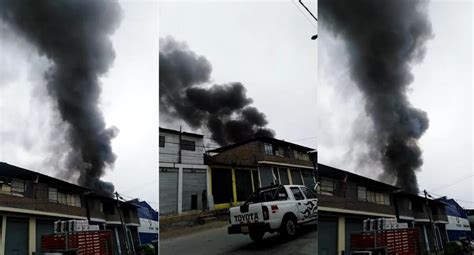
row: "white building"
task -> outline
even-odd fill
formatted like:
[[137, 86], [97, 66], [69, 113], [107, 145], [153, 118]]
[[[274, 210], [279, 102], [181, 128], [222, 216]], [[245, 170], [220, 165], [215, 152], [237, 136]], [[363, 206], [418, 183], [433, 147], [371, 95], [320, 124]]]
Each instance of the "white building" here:
[[159, 186], [160, 184], [159, 193], [160, 204], [159, 213], [162, 215], [178, 213], [179, 214], [186, 211], [197, 210], [202, 210], [202, 192], [207, 189], [207, 165], [204, 165], [204, 156], [205, 150], [203, 140], [204, 136], [200, 134], [181, 132], [177, 130], [167, 129], [159, 127], [159, 167], [160, 171]]

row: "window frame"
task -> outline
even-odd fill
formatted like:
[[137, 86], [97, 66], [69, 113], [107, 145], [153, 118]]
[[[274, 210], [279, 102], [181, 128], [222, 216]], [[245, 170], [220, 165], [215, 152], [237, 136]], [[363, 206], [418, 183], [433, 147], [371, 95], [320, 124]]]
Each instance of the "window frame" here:
[[[335, 188], [335, 181], [332, 179], [323, 177], [321, 180], [320, 184], [318, 187], [318, 192], [323, 195], [332, 196], [334, 196]], [[323, 184], [326, 182], [329, 183], [330, 181], [331, 185], [327, 185]]]
[[[317, 194], [313, 191], [305, 186], [304, 187], [300, 187], [300, 188], [302, 192], [306, 198], [307, 199], [317, 199]], [[314, 196], [315, 197], [311, 197], [311, 198], [306, 195], [308, 194], [304, 191], [306, 191], [310, 194]]]
[[[52, 203], [58, 203], [59, 201], [58, 191], [57, 188], [53, 187], [48, 187], [48, 201]], [[55, 196], [54, 197], [56, 198], [52, 198], [52, 194], [53, 192]]]
[[[290, 187], [290, 191], [292, 192], [293, 196], [297, 202], [298, 201], [305, 200], [305, 198], [304, 194], [299, 187]], [[301, 199], [298, 199], [296, 196], [294, 191], [297, 190], [299, 193], [301, 197]]]
[[264, 151], [263, 151], [265, 155], [273, 155], [273, 144], [269, 143], [264, 143]]
[[25, 180], [18, 179], [12, 178], [11, 181], [11, 195], [20, 197], [24, 197], [24, 196], [26, 189], [26, 184]]
[[[192, 140], [181, 139], [180, 144], [180, 148], [181, 150], [192, 151], [196, 151], [196, 142]], [[192, 150], [191, 148], [192, 146]]]
[[164, 136], [159, 136], [159, 146], [160, 148], [164, 148], [165, 146], [166, 141], [166, 137]]
[[[367, 188], [364, 186], [357, 186], [357, 196], [359, 201], [362, 201], [367, 202]], [[361, 196], [362, 195], [364, 196]]]

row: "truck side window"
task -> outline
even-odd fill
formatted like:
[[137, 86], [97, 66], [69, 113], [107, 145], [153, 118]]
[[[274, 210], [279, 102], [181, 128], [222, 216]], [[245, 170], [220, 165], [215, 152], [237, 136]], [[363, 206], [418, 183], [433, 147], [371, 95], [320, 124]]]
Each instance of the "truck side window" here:
[[296, 200], [304, 200], [304, 196], [303, 195], [298, 187], [292, 187], [290, 188]]
[[312, 191], [306, 187], [303, 187], [301, 188], [307, 199], [312, 199], [317, 198], [316, 194]]
[[288, 198], [288, 196], [284, 187], [280, 186], [280, 188], [278, 190], [277, 198], [275, 199], [280, 200], [287, 200]]

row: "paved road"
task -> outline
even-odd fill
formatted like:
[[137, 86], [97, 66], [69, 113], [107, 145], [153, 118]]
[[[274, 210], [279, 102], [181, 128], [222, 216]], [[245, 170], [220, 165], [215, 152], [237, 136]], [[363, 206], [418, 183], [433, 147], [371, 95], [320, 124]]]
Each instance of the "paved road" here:
[[316, 230], [315, 225], [309, 225], [301, 228], [298, 237], [293, 240], [285, 240], [278, 234], [265, 234], [264, 240], [260, 243], [255, 243], [246, 235], [228, 235], [226, 226], [205, 230], [187, 235], [168, 239], [160, 240], [161, 255], [180, 255], [191, 254], [195, 255], [232, 254], [317, 254]]

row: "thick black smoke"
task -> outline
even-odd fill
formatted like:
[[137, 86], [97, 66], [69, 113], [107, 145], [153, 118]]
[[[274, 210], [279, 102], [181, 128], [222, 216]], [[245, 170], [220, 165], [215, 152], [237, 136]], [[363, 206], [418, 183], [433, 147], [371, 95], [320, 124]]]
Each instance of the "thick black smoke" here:
[[16, 31], [37, 47], [40, 54], [46, 56], [51, 62], [51, 66], [45, 75], [49, 95], [53, 98], [62, 119], [67, 125], [67, 140], [72, 150], [67, 157], [67, 169], [75, 171], [79, 173], [78, 183], [98, 191], [109, 193], [114, 191], [113, 185], [99, 180], [104, 174], [106, 167], [112, 167], [116, 157], [111, 148], [111, 139], [115, 137], [118, 131], [115, 127], [107, 128], [99, 105], [101, 89], [99, 77], [107, 71], [114, 60], [115, 54], [109, 37], [118, 26], [121, 16], [121, 9], [116, 1], [100, 0], [39, 0], [1, 0], [0, 5], [0, 18], [8, 24]]
[[426, 2], [415, 0], [361, 0], [357, 1], [335, 0], [320, 0], [318, 6], [321, 25], [343, 39], [346, 45], [349, 55], [351, 78], [355, 81], [365, 98], [366, 103], [365, 107], [367, 112], [373, 121], [375, 132], [372, 146], [377, 151], [384, 167], [384, 177], [390, 177], [396, 180], [397, 185], [409, 192], [418, 193], [418, 188], [416, 172], [422, 165], [422, 152], [418, 145], [418, 140], [426, 130], [429, 124], [426, 112], [414, 108], [410, 103], [407, 97], [407, 89], [414, 78], [411, 72], [411, 66], [414, 62], [421, 61], [425, 52], [425, 43], [432, 35], [431, 26], [426, 13]]
[[210, 63], [205, 57], [197, 55], [187, 47], [185, 43], [178, 42], [170, 37], [164, 39], [160, 39], [159, 69], [160, 113], [179, 118], [185, 121], [190, 127], [198, 129], [204, 127], [212, 133], [211, 138], [221, 145], [238, 142], [258, 136], [274, 136], [274, 131], [265, 127], [268, 123], [264, 114], [254, 107], [248, 106], [254, 101], [247, 97], [245, 87], [239, 82], [224, 84], [215, 84], [209, 87], [198, 86], [210, 82], [212, 68]]

